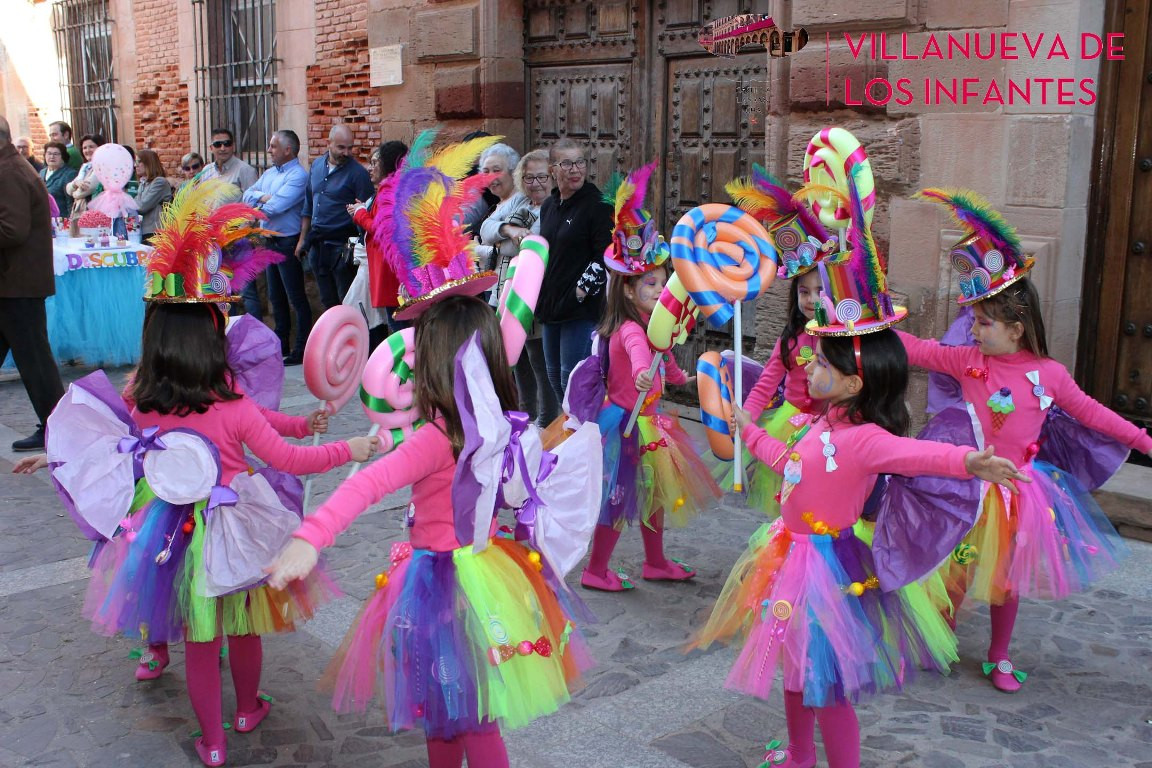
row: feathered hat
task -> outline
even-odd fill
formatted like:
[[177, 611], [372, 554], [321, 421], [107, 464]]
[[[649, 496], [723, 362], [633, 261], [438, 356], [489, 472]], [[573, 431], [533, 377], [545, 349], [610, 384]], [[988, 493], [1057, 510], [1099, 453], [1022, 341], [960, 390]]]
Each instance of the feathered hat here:
[[615, 225], [612, 241], [604, 253], [605, 265], [616, 272], [626, 275], [636, 275], [645, 273], [666, 262], [670, 254], [670, 248], [659, 233], [650, 213], [643, 206], [650, 177], [656, 166], [654, 162], [635, 170], [626, 176], [618, 173], [614, 174], [603, 194], [603, 201], [614, 206], [614, 219]]
[[283, 260], [284, 255], [263, 247], [263, 238], [276, 234], [263, 228], [258, 222], [266, 218], [265, 214], [246, 204], [235, 201], [236, 186], [217, 178], [192, 180], [178, 191], [171, 202], [160, 214], [159, 225], [152, 239], [153, 250], [147, 260], [144, 300], [159, 302], [198, 303], [239, 302], [244, 287], [254, 279], [269, 265]]
[[821, 294], [816, 302], [814, 319], [807, 324], [807, 332], [819, 336], [856, 336], [885, 329], [906, 318], [908, 313], [906, 308], [893, 305], [888, 289], [887, 280], [876, 244], [865, 218], [856, 180], [858, 170], [854, 170], [848, 179], [849, 199], [852, 225], [847, 232], [851, 250], [817, 262], [822, 284]]
[[734, 179], [724, 187], [736, 205], [764, 224], [774, 244], [782, 255], [777, 277], [784, 279], [791, 279], [807, 273], [822, 259], [835, 251], [837, 240], [831, 237], [802, 200], [795, 197], [773, 176], [758, 164], [753, 164], [752, 177]]
[[1000, 292], [1024, 276], [1033, 267], [1034, 259], [1021, 253], [1020, 242], [1015, 231], [989, 203], [986, 199], [972, 190], [927, 188], [920, 191], [913, 197], [938, 203], [948, 208], [954, 220], [968, 231], [967, 235], [952, 246], [950, 256], [953, 266], [959, 274], [960, 295], [957, 302], [962, 305], [972, 304]]
[[431, 151], [438, 130], [424, 130], [416, 139], [395, 175], [395, 182], [382, 188], [375, 208], [374, 231], [377, 237], [390, 241], [394, 247], [383, 249], [387, 265], [399, 279], [401, 304], [395, 318], [405, 320], [416, 317], [435, 301], [454, 295], [478, 295], [498, 282], [496, 272], [476, 272], [474, 241], [464, 230], [464, 217], [493, 178], [492, 174], [467, 175], [483, 151], [503, 139], [499, 136], [485, 136]]

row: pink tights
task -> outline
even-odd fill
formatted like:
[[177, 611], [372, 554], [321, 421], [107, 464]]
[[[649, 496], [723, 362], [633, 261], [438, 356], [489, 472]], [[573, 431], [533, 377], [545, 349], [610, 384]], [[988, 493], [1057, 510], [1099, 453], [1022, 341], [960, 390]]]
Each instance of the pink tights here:
[[493, 724], [490, 729], [457, 737], [453, 740], [427, 739], [427, 749], [429, 761], [429, 768], [461, 768], [466, 755], [469, 768], [509, 768], [508, 756], [499, 728]]
[[[1009, 650], [1010, 643], [1019, 607], [1019, 596], [1013, 595], [1006, 598], [1002, 605], [989, 605], [991, 634], [987, 657], [989, 661], [995, 662], [1005, 659], [1010, 659]], [[953, 612], [950, 624], [954, 630], [957, 617], [965, 596], [964, 592], [953, 593], [949, 591], [949, 596], [953, 604]]]
[[[222, 721], [222, 686], [219, 668], [222, 639], [218, 638], [208, 642], [185, 642], [187, 687], [189, 696], [203, 736], [204, 744], [212, 747], [224, 745], [225, 737]], [[229, 664], [236, 693], [236, 709], [242, 712], [255, 712], [258, 708], [258, 692], [262, 663], [262, 644], [259, 635], [229, 636]]]
[[[622, 532], [608, 525], [597, 525], [595, 529], [588, 568], [591, 573], [598, 576], [604, 576], [608, 570], [609, 562]], [[650, 517], [648, 523], [640, 526], [645, 556], [645, 563], [658, 569], [667, 565], [663, 544], [663, 510]]]
[[785, 690], [785, 709], [789, 741], [788, 751], [791, 764], [799, 766], [811, 766], [815, 764], [814, 728], [817, 721], [820, 727], [830, 768], [860, 768], [860, 738], [858, 721], [853, 706], [846, 702], [815, 708], [803, 705], [803, 693]]

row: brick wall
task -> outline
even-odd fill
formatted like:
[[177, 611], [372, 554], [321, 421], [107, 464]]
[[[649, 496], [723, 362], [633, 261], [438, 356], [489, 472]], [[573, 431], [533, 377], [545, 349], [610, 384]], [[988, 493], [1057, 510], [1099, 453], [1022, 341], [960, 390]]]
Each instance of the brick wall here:
[[135, 147], [155, 150], [169, 175], [175, 177], [181, 156], [188, 151], [189, 111], [187, 86], [180, 79], [178, 49], [175, 43], [179, 38], [177, 0], [133, 0], [133, 11], [136, 32], [137, 74], [131, 93], [131, 105], [135, 118]]
[[380, 143], [380, 99], [377, 91], [370, 86], [367, 22], [368, 0], [315, 0], [315, 27], [316, 63], [307, 68], [307, 91], [308, 123], [306, 140], [309, 157], [315, 157], [326, 151], [328, 134], [333, 123], [344, 122], [353, 130], [356, 157], [366, 165], [372, 148]]
[[45, 119], [45, 116], [41, 115], [39, 107], [33, 103], [31, 99], [27, 99], [27, 107], [28, 123], [29, 127], [28, 132], [31, 142], [32, 153], [39, 159], [43, 158], [43, 146], [48, 140], [47, 123], [56, 118]]

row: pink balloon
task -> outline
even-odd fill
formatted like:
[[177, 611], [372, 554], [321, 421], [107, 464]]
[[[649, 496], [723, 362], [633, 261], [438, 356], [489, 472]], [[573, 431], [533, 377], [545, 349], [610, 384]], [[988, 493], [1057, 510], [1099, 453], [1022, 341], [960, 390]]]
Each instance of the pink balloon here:
[[336, 414], [357, 391], [359, 380], [368, 356], [369, 332], [366, 321], [357, 309], [342, 304], [325, 311], [314, 325], [309, 335], [303, 361], [305, 382], [310, 392], [319, 399], [324, 400], [329, 413]]
[[95, 175], [105, 189], [109, 191], [122, 190], [131, 176], [134, 164], [131, 156], [123, 146], [111, 143], [107, 143], [97, 148], [94, 152], [90, 161]]
[[413, 374], [415, 358], [414, 329], [408, 328], [391, 335], [374, 351], [363, 371], [362, 387], [372, 402], [362, 404], [369, 419], [382, 428], [380, 434], [383, 440], [387, 430], [401, 430], [401, 435], [393, 434], [395, 445], [411, 433], [409, 427], [420, 418], [420, 413], [414, 404], [414, 389]]

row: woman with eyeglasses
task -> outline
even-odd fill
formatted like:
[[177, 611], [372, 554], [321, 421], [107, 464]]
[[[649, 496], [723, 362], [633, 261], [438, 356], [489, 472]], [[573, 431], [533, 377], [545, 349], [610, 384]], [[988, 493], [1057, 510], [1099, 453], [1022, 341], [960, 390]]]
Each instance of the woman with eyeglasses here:
[[181, 158], [180, 175], [181, 180], [180, 187], [182, 187], [196, 177], [196, 175], [204, 168], [204, 159], [199, 153], [191, 152]]
[[157, 154], [153, 150], [142, 149], [137, 152], [135, 168], [140, 185], [137, 200], [138, 211], [142, 218], [141, 225], [141, 239], [143, 244], [150, 244], [158, 225], [158, 220], [164, 204], [172, 200], [173, 196], [172, 186], [166, 177], [164, 168]]
[[548, 376], [557, 400], [561, 403], [571, 370], [591, 353], [592, 335], [601, 317], [603, 302], [603, 291], [607, 278], [603, 263], [604, 252], [610, 243], [614, 226], [613, 206], [603, 201], [601, 191], [586, 178], [588, 164], [581, 147], [570, 139], [560, 139], [549, 150], [549, 168], [556, 186], [542, 204], [540, 215], [540, 233], [549, 243], [549, 259], [535, 316], [542, 324], [542, 336]]
[[60, 212], [60, 216], [66, 218], [70, 217], [73, 199], [66, 189], [67, 185], [76, 177], [77, 171], [68, 164], [69, 150], [62, 142], [49, 142], [43, 146], [45, 165], [39, 174], [44, 181], [49, 193], [56, 202]]

